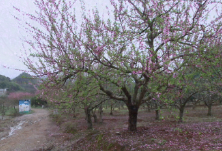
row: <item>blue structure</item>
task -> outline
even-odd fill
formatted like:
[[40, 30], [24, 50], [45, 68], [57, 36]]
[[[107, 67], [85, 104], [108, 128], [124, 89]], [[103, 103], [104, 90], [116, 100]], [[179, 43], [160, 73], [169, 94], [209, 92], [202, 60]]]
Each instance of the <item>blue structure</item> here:
[[31, 111], [31, 100], [19, 100], [19, 113], [27, 113]]

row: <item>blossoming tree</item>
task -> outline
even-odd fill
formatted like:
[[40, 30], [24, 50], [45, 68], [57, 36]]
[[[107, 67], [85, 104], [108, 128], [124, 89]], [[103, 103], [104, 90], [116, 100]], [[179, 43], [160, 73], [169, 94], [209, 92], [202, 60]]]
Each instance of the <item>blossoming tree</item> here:
[[[66, 0], [36, 0], [36, 5], [39, 9], [37, 15], [27, 14], [31, 20], [35, 21], [40, 24], [40, 27], [27, 22], [27, 31], [34, 37], [25, 40], [31, 47], [30, 51], [25, 59], [25, 63], [30, 70], [38, 76], [47, 76], [43, 83], [46, 90], [55, 86], [63, 86], [66, 81], [70, 79], [75, 79], [76, 73], [84, 73], [95, 79], [94, 85], [99, 86], [101, 94], [106, 95], [112, 99], [124, 102], [128, 108], [129, 114], [128, 129], [135, 132], [137, 125], [137, 116], [140, 105], [160, 95], [162, 87], [166, 87], [168, 78], [174, 76], [174, 73], [186, 64], [188, 60], [197, 59], [200, 52], [207, 51], [206, 48], [211, 41], [216, 42], [217, 36], [222, 30], [219, 24], [222, 16], [217, 10], [221, 8], [221, 2], [213, 0], [142, 0], [110, 0], [110, 10], [107, 6], [107, 19], [103, 18], [97, 9], [92, 10], [92, 13], [87, 14], [83, 2], [81, 1], [83, 11], [82, 20], [78, 22], [73, 8], [78, 7], [75, 2]], [[211, 11], [215, 11], [215, 18], [208, 19]], [[110, 88], [104, 87], [107, 83], [115, 87], [115, 92]], [[151, 83], [158, 83], [154, 87]], [[33, 60], [30, 56], [34, 57]]]

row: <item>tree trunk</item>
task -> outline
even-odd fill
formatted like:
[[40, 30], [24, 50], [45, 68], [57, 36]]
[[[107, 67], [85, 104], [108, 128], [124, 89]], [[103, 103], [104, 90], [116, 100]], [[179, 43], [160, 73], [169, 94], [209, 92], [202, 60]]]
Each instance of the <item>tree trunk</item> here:
[[159, 111], [157, 103], [155, 103], [155, 111], [156, 115], [155, 119], [158, 120], [159, 120]]
[[75, 110], [75, 106], [73, 104], [72, 108], [73, 114], [73, 118], [76, 118]]
[[94, 123], [97, 123], [98, 119], [97, 121], [97, 116], [94, 112], [93, 116], [94, 120]]
[[98, 119], [97, 121], [97, 116], [95, 110], [93, 112], [94, 123], [97, 123]]
[[3, 103], [2, 105], [2, 120], [4, 119], [5, 111], [5, 107]]
[[103, 112], [102, 103], [99, 108], [99, 122], [102, 123], [103, 122], [102, 118]]
[[212, 105], [208, 105], [208, 111], [207, 116], [211, 116], [212, 114], [211, 109], [212, 111]]
[[86, 107], [85, 110], [86, 118], [88, 127], [86, 128], [91, 129], [92, 129], [92, 124], [91, 115], [89, 107]]
[[112, 103], [111, 105], [111, 110], [110, 115], [113, 115], [113, 111], [112, 113], [113, 109]]
[[180, 111], [179, 114], [179, 121], [177, 122], [183, 122], [183, 115], [185, 106], [181, 106], [179, 110]]
[[17, 111], [14, 105], [14, 116], [18, 115], [17, 114]]
[[196, 107], [196, 102], [194, 102], [192, 108], [194, 111]]
[[160, 119], [159, 116], [160, 118], [159, 113], [159, 109], [157, 109], [155, 110], [156, 114], [156, 115], [155, 119], [158, 120]]
[[129, 131], [136, 131], [137, 129], [137, 122], [138, 108], [136, 105], [132, 105], [128, 106], [129, 113], [128, 128]]

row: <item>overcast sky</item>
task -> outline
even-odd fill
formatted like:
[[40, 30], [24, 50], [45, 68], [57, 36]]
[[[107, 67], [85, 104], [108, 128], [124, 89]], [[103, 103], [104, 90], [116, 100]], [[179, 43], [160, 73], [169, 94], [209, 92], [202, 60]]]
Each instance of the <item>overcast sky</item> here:
[[[14, 19], [13, 15], [16, 15], [17, 12], [13, 9], [13, 6], [20, 7], [18, 8], [24, 9], [30, 12], [32, 12], [32, 8], [34, 8], [33, 1], [34, 0], [0, 0], [0, 51], [0, 74], [3, 75], [13, 78], [19, 75], [21, 72], [14, 70], [18, 68], [25, 70], [27, 69], [19, 59], [20, 58], [15, 55], [20, 53], [20, 49], [22, 49], [22, 41], [20, 40], [21, 30], [19, 30], [18, 25], [18, 20]], [[2, 66], [4, 66], [12, 68], [16, 68], [14, 69], [9, 69]]]
[[[18, 21], [12, 16], [14, 15], [18, 17], [22, 17], [22, 15], [17, 12], [13, 7], [14, 6], [21, 9], [22, 10], [29, 13], [34, 13], [35, 9], [34, 0], [0, 0], [0, 53], [0, 75], [4, 75], [11, 78], [11, 79], [16, 77], [22, 72], [14, 69], [16, 69], [27, 70], [26, 66], [23, 63], [19, 57], [20, 56], [23, 49], [22, 44], [23, 43], [21, 39], [26, 33], [24, 33], [22, 29], [18, 28]], [[87, 6], [89, 7], [102, 6], [100, 5], [105, 6], [109, 5], [109, 1], [107, 0], [87, 0]], [[105, 7], [97, 7], [101, 10], [102, 12]], [[80, 9], [80, 6], [75, 6]]]

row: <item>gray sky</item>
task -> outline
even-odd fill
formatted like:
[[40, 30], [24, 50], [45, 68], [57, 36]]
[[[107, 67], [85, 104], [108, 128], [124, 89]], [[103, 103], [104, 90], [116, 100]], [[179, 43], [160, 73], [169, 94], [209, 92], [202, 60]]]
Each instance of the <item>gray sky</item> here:
[[[14, 6], [21, 9], [22, 10], [29, 13], [33, 13], [36, 9], [34, 3], [33, 5], [34, 0], [0, 0], [0, 53], [0, 74], [11, 78], [11, 79], [16, 77], [22, 72], [14, 69], [16, 69], [27, 70], [26, 66], [23, 63], [19, 57], [21, 54], [23, 49], [22, 44], [22, 39], [21, 41], [22, 36], [26, 35], [22, 29], [18, 28], [19, 24], [19, 22], [12, 16], [14, 15], [20, 18], [24, 17], [16, 11], [13, 7]], [[86, 8], [88, 7], [99, 6], [103, 5], [103, 6], [103, 7], [98, 7], [100, 11], [104, 11], [102, 10], [106, 8], [104, 6], [108, 5], [109, 5], [109, 1], [107, 0], [87, 0], [87, 4]]]
[[[18, 21], [12, 16], [15, 15], [19, 16], [19, 15], [13, 8], [13, 6], [15, 6], [28, 11], [29, 12], [33, 12], [32, 8], [34, 8], [33, 1], [34, 0], [0, 0], [0, 52], [0, 74], [3, 75], [10, 77], [10, 78], [14, 78], [20, 74], [20, 73], [22, 73], [14, 69], [20, 69], [26, 70], [27, 69], [20, 60], [18, 56], [20, 53], [20, 49], [22, 49], [22, 42], [20, 39], [21, 35], [22, 35], [21, 31], [18, 27]], [[13, 69], [7, 69], [9, 68], [7, 67], [13, 68], [15, 68]], [[6, 68], [2, 66], [6, 66], [7, 68]]]

